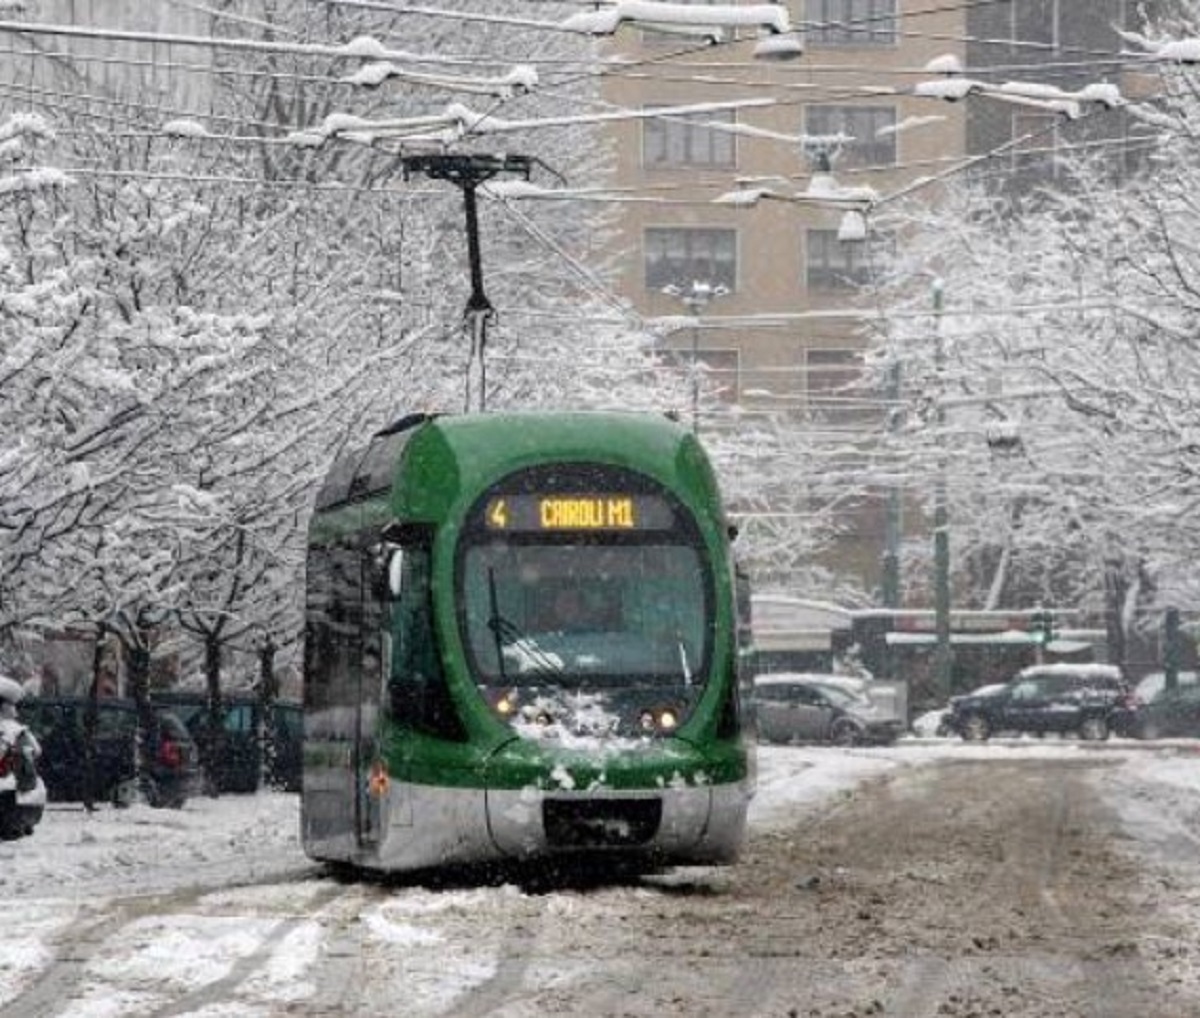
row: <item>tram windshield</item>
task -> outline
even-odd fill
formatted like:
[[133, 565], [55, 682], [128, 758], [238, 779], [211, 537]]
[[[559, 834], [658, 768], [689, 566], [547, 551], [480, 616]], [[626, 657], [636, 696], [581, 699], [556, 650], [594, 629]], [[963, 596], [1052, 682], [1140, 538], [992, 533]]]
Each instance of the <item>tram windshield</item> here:
[[482, 683], [490, 684], [604, 688], [638, 684], [690, 687], [701, 683], [710, 649], [709, 603], [710, 580], [699, 548], [688, 544], [614, 541], [554, 544], [496, 540], [471, 545], [463, 555], [462, 586], [463, 624], [467, 643]]

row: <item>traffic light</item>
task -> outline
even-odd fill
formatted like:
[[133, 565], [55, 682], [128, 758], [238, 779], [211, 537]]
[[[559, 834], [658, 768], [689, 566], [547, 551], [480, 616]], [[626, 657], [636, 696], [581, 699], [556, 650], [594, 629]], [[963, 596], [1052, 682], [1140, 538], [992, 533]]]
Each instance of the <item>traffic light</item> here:
[[1033, 613], [1030, 620], [1029, 631], [1034, 643], [1043, 647], [1049, 644], [1054, 638], [1054, 622], [1052, 612], [1040, 610]]

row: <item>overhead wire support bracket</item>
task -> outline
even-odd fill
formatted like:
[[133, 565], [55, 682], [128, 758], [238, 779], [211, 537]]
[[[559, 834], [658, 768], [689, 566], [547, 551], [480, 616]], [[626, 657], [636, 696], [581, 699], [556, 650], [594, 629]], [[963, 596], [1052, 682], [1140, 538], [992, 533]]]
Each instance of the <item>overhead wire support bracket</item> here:
[[477, 393], [478, 411], [486, 410], [486, 375], [485, 354], [488, 326], [495, 313], [484, 289], [476, 191], [480, 185], [502, 174], [515, 174], [529, 181], [534, 161], [531, 157], [516, 155], [462, 154], [414, 154], [401, 159], [405, 181], [418, 172], [432, 179], [449, 181], [463, 191], [471, 288], [463, 317], [471, 340], [464, 409], [471, 411], [473, 402], [472, 393]]

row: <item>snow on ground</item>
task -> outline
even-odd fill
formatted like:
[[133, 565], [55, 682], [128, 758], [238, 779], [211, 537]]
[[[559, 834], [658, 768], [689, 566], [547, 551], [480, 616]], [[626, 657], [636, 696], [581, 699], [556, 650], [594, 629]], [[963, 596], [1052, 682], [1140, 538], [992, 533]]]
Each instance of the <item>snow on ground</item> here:
[[51, 804], [32, 837], [13, 842], [0, 842], [0, 897], [51, 897], [91, 901], [97, 893], [107, 896], [155, 892], [202, 883], [213, 887], [223, 882], [256, 882], [268, 874], [282, 873], [308, 865], [298, 842], [298, 797], [281, 793], [266, 793], [256, 796], [226, 796], [215, 799], [194, 797], [182, 810], [154, 809], [139, 803], [122, 809], [104, 805], [90, 814], [77, 804]]
[[[65, 933], [104, 920], [110, 900], [170, 892], [197, 905], [168, 915], [136, 915], [88, 962], [88, 974], [70, 1007], [71, 1018], [97, 1018], [151, 1013], [183, 995], [200, 994], [251, 956], [268, 958], [244, 988], [268, 1012], [316, 992], [304, 977], [349, 908], [362, 907], [356, 917], [381, 942], [402, 943], [410, 954], [429, 953], [432, 960], [419, 994], [425, 1002], [452, 1001], [464, 985], [489, 978], [485, 958], [462, 957], [446, 965], [448, 945], [424, 923], [432, 917], [498, 908], [497, 895], [520, 892], [513, 888], [439, 891], [410, 887], [386, 899], [346, 899], [331, 879], [296, 879], [319, 873], [299, 849], [298, 796], [264, 792], [258, 795], [192, 799], [182, 810], [155, 810], [140, 804], [120, 809], [105, 806], [90, 814], [76, 806], [52, 806], [32, 838], [0, 844], [0, 899], [9, 902], [5, 936], [0, 941], [0, 1011], [54, 961], [51, 944]], [[947, 758], [1000, 760], [1099, 754], [1114, 761], [1096, 783], [1125, 824], [1132, 847], [1179, 885], [1178, 909], [1200, 924], [1200, 861], [1200, 744], [1182, 742], [1159, 752], [1119, 739], [1099, 747], [1054, 739], [971, 745], [946, 739], [907, 739], [893, 747], [865, 749], [760, 747], [750, 828], [776, 829], [886, 773]]]

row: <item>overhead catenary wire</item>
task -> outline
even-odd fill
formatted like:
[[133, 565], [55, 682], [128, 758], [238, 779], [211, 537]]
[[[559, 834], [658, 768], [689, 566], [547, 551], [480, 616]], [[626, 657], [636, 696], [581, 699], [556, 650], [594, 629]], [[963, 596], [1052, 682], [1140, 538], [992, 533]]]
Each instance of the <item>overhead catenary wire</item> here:
[[[887, 168], [889, 170], [899, 170], [907, 168], [909, 164], [899, 163]], [[251, 139], [251, 142], [257, 142], [258, 144], [262, 144], [262, 140], [258, 139]], [[993, 154], [987, 154], [979, 158], [985, 158]], [[217, 179], [215, 175], [214, 178], [210, 178], [215, 181]], [[863, 172], [863, 170], [856, 170], [856, 172]], [[1095, 145], [1100, 143], [1091, 143]], [[1026, 138], [1021, 140], [1027, 140], [1027, 136]]]
[[[552, 94], [566, 83], [579, 80], [582, 74], [652, 81], [658, 84], [674, 83], [735, 88], [748, 91], [767, 90], [804, 93], [807, 98], [826, 96], [832, 98], [874, 100], [910, 96], [909, 86], [832, 84], [813, 81], [791, 81], [774, 77], [751, 78], [742, 73], [745, 69], [762, 70], [757, 64], [716, 64], [724, 76], [696, 73], [701, 68], [671, 60], [669, 67], [676, 75], [648, 69], [662, 57], [615, 65], [593, 61], [541, 58], [534, 56], [520, 61], [537, 66], [564, 67], [564, 81], [549, 80], [539, 84], [538, 93]], [[330, 78], [327, 74], [232, 64], [196, 63], [155, 55], [146, 58], [45, 47], [21, 49], [11, 46], [8, 55], [26, 60], [69, 61], [85, 64], [162, 70], [226, 78], [245, 78], [339, 86], [349, 91], [362, 87], [351, 80]], [[925, 68], [909, 67], [869, 68], [857, 65], [823, 65], [810, 63], [805, 66], [806, 76], [883, 74], [889, 77], [938, 77]], [[1014, 70], [1086, 69], [1094, 73], [1099, 69], [1095, 61], [1085, 64], [1035, 64], [1014, 66]], [[448, 66], [477, 67], [478, 57], [441, 55], [441, 63]], [[514, 58], [495, 57], [490, 61], [497, 66], [512, 65]], [[1114, 71], [1129, 65], [1128, 59], [1113, 57]], [[996, 72], [993, 66], [974, 73]], [[974, 76], [969, 68], [963, 70], [963, 77]]]
[[[236, 52], [346, 59], [375, 58], [379, 53], [350, 44], [303, 43], [260, 39], [194, 35], [75, 25], [54, 25], [36, 22], [22, 22], [0, 19], [0, 33], [59, 36], [95, 41], [117, 41], [169, 46], [189, 47]], [[391, 53], [385, 50], [383, 55], [425, 64], [445, 65], [451, 62], [440, 54]]]
[[[885, 13], [856, 15], [836, 21], [826, 21], [810, 18], [794, 19], [792, 27], [809, 32], [830, 28], [861, 29], [873, 25], [890, 23], [900, 26], [931, 17], [940, 17], [957, 12], [965, 14], [988, 7], [1010, 4], [1012, 0], [961, 0], [961, 2], [934, 3], [923, 7], [901, 8]], [[1081, 47], [1067, 47], [1034, 40], [1011, 38], [987, 38], [967, 34], [922, 32], [915, 29], [898, 29], [897, 34], [908, 39], [929, 39], [964, 44], [1003, 46], [1007, 52], [1026, 50], [1035, 53], [1068, 54], [1077, 57], [1080, 64], [1094, 64], [1094, 58], [1108, 56], [1108, 51]], [[441, 8], [431, 4], [417, 5], [398, 3], [384, 3], [379, 0], [322, 0], [332, 6], [375, 10], [381, 13], [408, 14], [451, 20], [470, 18], [483, 19], [482, 15], [465, 14], [459, 9]], [[522, 27], [532, 27], [529, 19], [514, 18], [510, 23]], [[578, 6], [589, 8], [596, 6], [594, 0], [578, 0]], [[507, 16], [487, 16], [494, 23], [503, 24]], [[516, 0], [527, 5], [542, 6], [541, 0]], [[553, 26], [551, 30], [562, 28], [558, 23], [539, 22], [533, 24]], [[553, 0], [556, 6], [563, 6], [561, 0]]]
[[[88, 26], [61, 25], [0, 19], [0, 33], [75, 37], [84, 39], [138, 42], [156, 45], [200, 47], [210, 49], [316, 57], [361, 58], [367, 55], [346, 44], [337, 45], [217, 36], [204, 36]], [[982, 39], [967, 35], [932, 35], [928, 33], [907, 33], [906, 37], [922, 39], [941, 39], [958, 44], [1001, 44], [1010, 50], [1025, 48], [1078, 56], [1072, 60], [1000, 65], [1003, 70], [1052, 70], [1061, 64], [1063, 68], [1096, 67], [1098, 58], [1118, 66], [1139, 66], [1147, 63], [1137, 55], [1100, 50], [1050, 48], [1049, 44], [1017, 39]], [[494, 15], [473, 14], [459, 10], [443, 10], [440, 16], [458, 21], [475, 20], [521, 27], [536, 27], [560, 32], [562, 27], [552, 22], [537, 22]], [[479, 55], [455, 57], [437, 53], [405, 53], [398, 55], [414, 62], [440, 65], [479, 64]], [[824, 67], [810, 62], [804, 65], [804, 73], [877, 73], [879, 69], [865, 65], [832, 65]], [[383, 13], [403, 13], [405, 9], [397, 5], [369, 4]], [[364, 0], [329, 0], [347, 5], [367, 6]], [[929, 74], [925, 69], [912, 68], [896, 73]], [[497, 66], [512, 61], [508, 56], [494, 56]], [[888, 18], [921, 16], [921, 11], [888, 16]], [[609, 70], [615, 69], [611, 61], [600, 61], [597, 65]], [[275, 22], [261, 24], [277, 34]], [[725, 71], [731, 66], [727, 63], [710, 65]], [[660, 54], [644, 62], [661, 62]], [[851, 19], [849, 26], [870, 19]], [[822, 23], [808, 22], [808, 27], [822, 27]], [[928, 12], [939, 13], [949, 6]], [[425, 11], [432, 16], [435, 9], [429, 8]], [[622, 63], [616, 69], [630, 66]], [[985, 70], [996, 70], [990, 64]]]
[[[340, 54], [344, 55], [344, 49], [340, 48], [332, 47], [319, 47], [318, 45], [317, 50], [322, 52], [326, 52], [332, 50]], [[174, 38], [172, 37], [165, 37], [168, 38]], [[309, 43], [304, 45], [310, 45]]]
[[[694, 190], [705, 187], [729, 187], [728, 175], [723, 175], [720, 180], [703, 178], [691, 184], [676, 184], [636, 188], [640, 191], [650, 191], [649, 195], [630, 195], [629, 190], [616, 187], [596, 188], [591, 194], [586, 191], [564, 192], [556, 195], [554, 191], [546, 191], [536, 197], [545, 199], [588, 200], [601, 202], [634, 201], [652, 201], [666, 191]], [[860, 174], [870, 176], [876, 173], [894, 173], [923, 168], [929, 165], [949, 165], [951, 170], [975, 167], [1018, 146], [1026, 156], [1039, 150], [1029, 148], [1029, 142], [1037, 133], [1031, 133], [1012, 140], [990, 151], [955, 160], [951, 157], [929, 161], [891, 164], [851, 169], [842, 172], [848, 177]], [[1057, 143], [1045, 149], [1056, 153], [1093, 150], [1110, 146], [1127, 151], [1131, 145], [1151, 145], [1155, 143], [1153, 138], [1136, 139], [1116, 138], [1065, 144]], [[193, 143], [241, 143], [257, 146], [268, 144], [284, 144], [283, 139], [271, 139], [256, 135], [244, 138], [223, 134], [188, 138]], [[155, 107], [119, 99], [102, 100], [120, 108], [158, 112]], [[54, 93], [43, 89], [41, 93], [48, 103], [54, 103]], [[21, 94], [21, 87], [9, 86], [9, 94]], [[102, 115], [85, 111], [83, 115], [103, 119]], [[928, 185], [931, 179], [927, 178], [920, 182], [922, 186]], [[797, 180], [812, 174], [795, 174]], [[1047, 133], [1053, 129], [1051, 124], [1042, 130]], [[131, 119], [131, 126], [139, 123]], [[688, 199], [699, 202], [705, 199]]]

